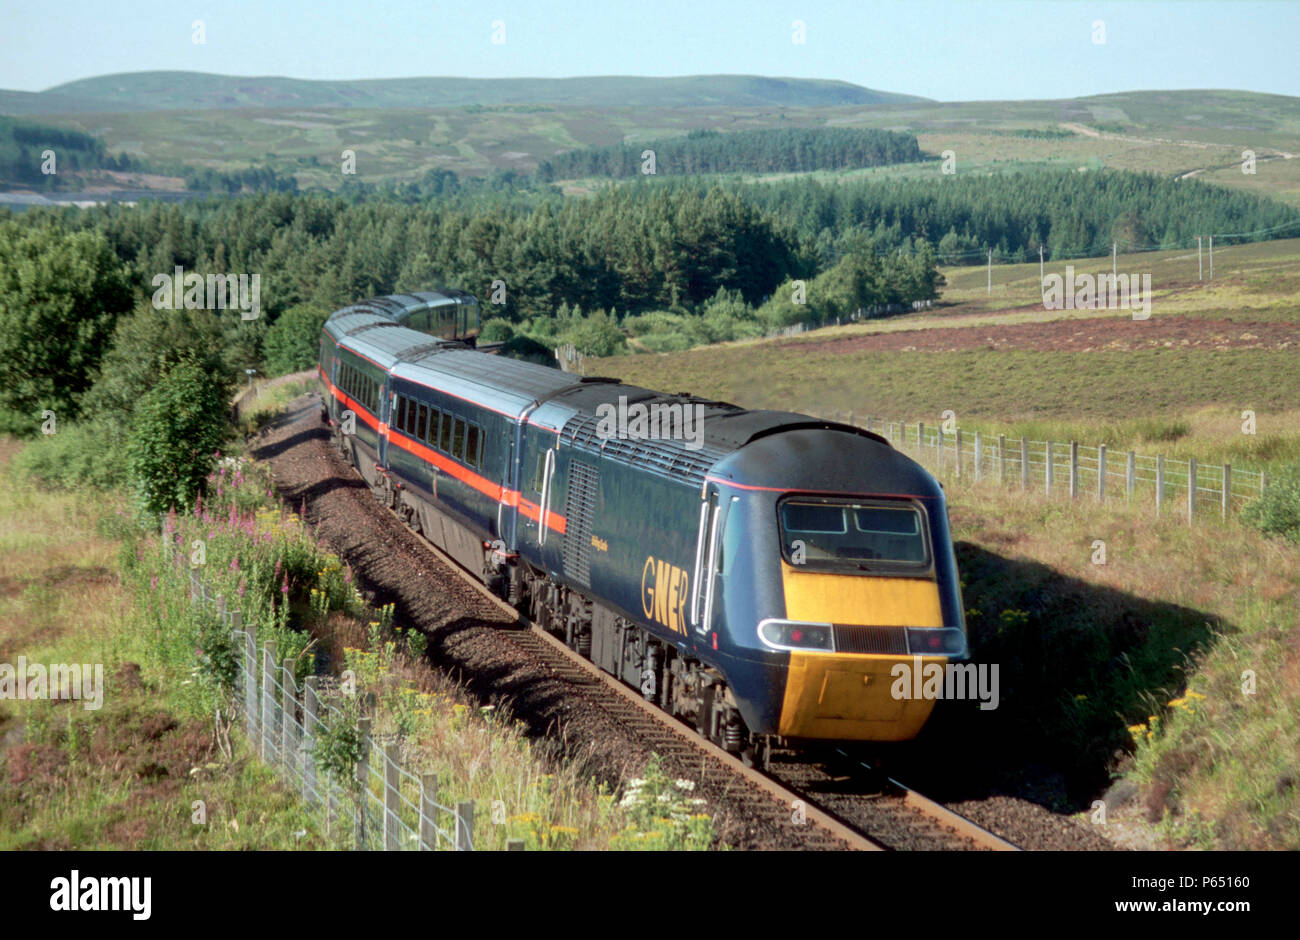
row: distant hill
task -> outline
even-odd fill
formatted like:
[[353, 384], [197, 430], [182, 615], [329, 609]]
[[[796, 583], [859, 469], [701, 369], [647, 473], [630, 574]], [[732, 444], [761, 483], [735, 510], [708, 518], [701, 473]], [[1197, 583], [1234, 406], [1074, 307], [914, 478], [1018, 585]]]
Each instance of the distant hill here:
[[873, 90], [841, 81], [735, 75], [664, 77], [607, 76], [554, 79], [516, 78], [505, 79], [427, 78], [318, 81], [278, 77], [240, 77], [191, 72], [154, 71], [116, 74], [73, 81], [41, 92], [0, 91], [0, 113], [33, 114], [246, 108], [436, 108], [472, 105], [545, 104], [573, 107], [821, 107], [925, 102], [930, 99]]

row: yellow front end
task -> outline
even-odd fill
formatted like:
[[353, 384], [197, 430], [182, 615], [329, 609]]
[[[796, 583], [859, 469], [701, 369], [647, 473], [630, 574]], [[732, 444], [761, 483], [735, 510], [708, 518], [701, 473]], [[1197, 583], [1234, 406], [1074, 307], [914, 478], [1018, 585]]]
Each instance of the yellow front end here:
[[[901, 662], [911, 669], [916, 661], [912, 656], [791, 651], [779, 733], [787, 737], [845, 740], [900, 741], [914, 738], [933, 711], [933, 699], [895, 697], [890, 690], [897, 683], [890, 670]], [[782, 572], [787, 618], [797, 621], [892, 627], [934, 627], [943, 623], [938, 587], [934, 581], [925, 579], [832, 574], [799, 570], [782, 561]], [[946, 656], [921, 657], [922, 665], [947, 663]]]

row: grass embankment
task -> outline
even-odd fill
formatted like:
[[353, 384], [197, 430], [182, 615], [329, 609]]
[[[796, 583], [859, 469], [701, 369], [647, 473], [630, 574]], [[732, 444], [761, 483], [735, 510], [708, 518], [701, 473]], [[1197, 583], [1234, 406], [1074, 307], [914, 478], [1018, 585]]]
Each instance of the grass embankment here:
[[[333, 697], [346, 719], [356, 718], [360, 701], [372, 698], [372, 737], [398, 744], [407, 770], [438, 775], [440, 803], [476, 802], [474, 842], [477, 849], [502, 848], [507, 838], [523, 838], [530, 849], [707, 848], [713, 839], [712, 822], [686, 788], [666, 779], [655, 761], [619, 803], [586, 776], [581, 760], [561, 759], [548, 742], [532, 742], [504, 712], [476, 709], [458, 688], [423, 661], [423, 637], [392, 630], [383, 613], [367, 610], [340, 561], [322, 549], [299, 520], [276, 503], [266, 478], [253, 466], [229, 460], [213, 476], [207, 505], [168, 522], [184, 549], [164, 563], [159, 534], [141, 530], [101, 495], [41, 491], [5, 468], [0, 473], [5, 508], [0, 516], [0, 563], [7, 628], [0, 629], [0, 661], [103, 663], [106, 682], [102, 711], [60, 701], [1, 701], [0, 816], [3, 847], [272, 848], [346, 848], [348, 827], [325, 832], [320, 815], [301, 804], [252, 754], [238, 727], [214, 730], [217, 708], [228, 722], [235, 653], [228, 635], [188, 599], [184, 579], [191, 560], [201, 558], [203, 580], [259, 625], [259, 638], [276, 640], [281, 657], [296, 657], [300, 673], [354, 670], [357, 695]], [[204, 801], [205, 824], [193, 822], [194, 803]], [[342, 725], [324, 737], [336, 746], [346, 735]]]
[[[950, 486], [950, 507], [975, 659], [1000, 666], [1001, 702], [996, 710], [944, 705], [917, 745], [921, 753], [989, 771], [991, 787], [1041, 793], [1043, 801], [1063, 811], [1081, 811], [1085, 820], [1113, 774], [1123, 777], [1133, 798], [1110, 806], [1109, 831], [1137, 826], [1136, 844], [1208, 848], [1300, 848], [1300, 617], [1300, 546], [1269, 539], [1240, 525], [1211, 522], [1191, 527], [1169, 516], [1156, 520], [1148, 507], [1049, 500], [989, 484]], [[944, 775], [936, 757], [925, 758], [938, 778]]]
[[[321, 845], [300, 807], [276, 782], [272, 774], [240, 748], [231, 761], [222, 758], [214, 740], [212, 712], [194, 710], [188, 667], [164, 657], [147, 625], [145, 607], [119, 575], [119, 559], [134, 564], [135, 539], [122, 519], [120, 501], [97, 493], [46, 492], [16, 478], [9, 465], [17, 444], [4, 443], [0, 481], [0, 663], [15, 666], [20, 655], [30, 663], [87, 663], [103, 665], [102, 709], [86, 710], [81, 701], [0, 701], [0, 848], [280, 849]], [[207, 824], [195, 824], [195, 800], [206, 804]]]

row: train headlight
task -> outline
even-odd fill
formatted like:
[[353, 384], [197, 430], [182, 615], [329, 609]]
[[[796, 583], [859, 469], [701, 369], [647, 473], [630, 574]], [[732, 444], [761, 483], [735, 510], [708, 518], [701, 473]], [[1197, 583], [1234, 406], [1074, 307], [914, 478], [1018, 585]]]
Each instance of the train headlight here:
[[960, 656], [965, 654], [966, 650], [965, 636], [962, 630], [957, 628], [907, 628], [908, 650], [911, 655], [929, 655]]
[[811, 650], [834, 651], [834, 632], [831, 624], [794, 621], [775, 619], [768, 619], [761, 622], [758, 627], [758, 635], [765, 644], [772, 648], [791, 650]]

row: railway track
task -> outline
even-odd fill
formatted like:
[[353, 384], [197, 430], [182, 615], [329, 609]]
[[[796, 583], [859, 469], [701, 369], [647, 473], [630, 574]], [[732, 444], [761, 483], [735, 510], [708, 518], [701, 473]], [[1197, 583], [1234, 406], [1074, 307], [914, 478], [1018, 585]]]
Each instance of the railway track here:
[[[501, 615], [486, 625], [515, 624], [522, 629], [500, 631], [508, 640], [578, 695], [632, 732], [636, 739], [663, 757], [671, 765], [693, 774], [712, 804], [722, 797], [733, 815], [744, 819], [751, 830], [781, 833], [780, 847], [813, 850], [1016, 850], [1014, 846], [967, 819], [895, 781], [841, 750], [832, 763], [798, 758], [776, 761], [768, 774], [753, 768], [654, 706], [518, 612], [437, 547], [409, 530], [393, 510], [370, 501], [391, 523], [392, 528], [439, 562], [438, 572], [448, 572]], [[332, 466], [356, 474], [321, 437]], [[371, 491], [357, 488], [357, 499]]]

